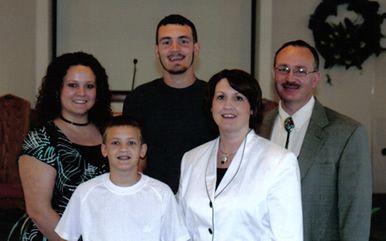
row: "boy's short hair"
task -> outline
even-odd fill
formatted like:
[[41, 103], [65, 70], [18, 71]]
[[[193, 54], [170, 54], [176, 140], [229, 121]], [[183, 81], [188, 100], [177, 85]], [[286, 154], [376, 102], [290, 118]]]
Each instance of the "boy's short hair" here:
[[103, 130], [103, 143], [106, 144], [106, 132], [109, 128], [121, 126], [130, 126], [139, 129], [140, 133], [140, 138], [141, 144], [144, 144], [145, 142], [143, 128], [139, 123], [138, 121], [131, 117], [120, 115], [118, 116], [112, 117], [109, 122], [106, 123]]

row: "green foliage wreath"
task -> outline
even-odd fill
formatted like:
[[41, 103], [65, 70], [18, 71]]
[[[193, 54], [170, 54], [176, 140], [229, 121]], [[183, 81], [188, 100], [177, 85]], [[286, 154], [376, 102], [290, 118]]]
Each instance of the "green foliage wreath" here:
[[[365, 0], [324, 0], [316, 9], [314, 13], [310, 18], [308, 27], [312, 30], [316, 46], [321, 55], [326, 59], [324, 69], [333, 67], [335, 65], [343, 65], [347, 69], [355, 65], [358, 69], [362, 69], [361, 64], [371, 55], [375, 53], [377, 57], [383, 49], [380, 45], [380, 40], [385, 37], [381, 32], [381, 25], [386, 16], [386, 12], [381, 15], [377, 14], [379, 7], [378, 2]], [[346, 17], [344, 23], [334, 24], [326, 22], [327, 17], [331, 15], [337, 16], [337, 7], [342, 4], [348, 4], [347, 11], [353, 11], [362, 17], [364, 21], [358, 24], [354, 23]]]

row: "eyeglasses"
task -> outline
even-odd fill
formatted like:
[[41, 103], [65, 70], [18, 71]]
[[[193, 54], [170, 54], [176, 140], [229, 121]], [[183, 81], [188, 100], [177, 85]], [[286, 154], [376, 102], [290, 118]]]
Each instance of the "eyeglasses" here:
[[[310, 71], [312, 72], [307, 72], [307, 69], [302, 67], [297, 67], [293, 69], [292, 68], [292, 72], [295, 77], [297, 77], [302, 78], [307, 76], [308, 74], [318, 72], [318, 70]], [[291, 69], [289, 67], [285, 66], [282, 66], [275, 68], [276, 73], [280, 74], [278, 75], [287, 76], [291, 71]]]

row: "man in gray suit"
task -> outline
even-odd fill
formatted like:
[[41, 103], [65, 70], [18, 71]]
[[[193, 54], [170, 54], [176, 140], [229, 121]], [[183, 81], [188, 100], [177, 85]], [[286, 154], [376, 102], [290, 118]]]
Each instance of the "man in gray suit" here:
[[334, 240], [368, 240], [370, 231], [372, 196], [372, 181], [371, 162], [368, 145], [368, 137], [365, 127], [356, 121], [325, 107], [313, 96], [312, 91], [317, 84], [320, 78], [318, 54], [314, 48], [302, 40], [298, 40], [286, 43], [276, 52], [272, 71], [276, 90], [280, 98], [279, 106], [265, 114], [260, 134], [278, 144], [286, 147], [297, 155], [301, 174], [304, 230], [304, 241], [319, 240], [325, 241]]

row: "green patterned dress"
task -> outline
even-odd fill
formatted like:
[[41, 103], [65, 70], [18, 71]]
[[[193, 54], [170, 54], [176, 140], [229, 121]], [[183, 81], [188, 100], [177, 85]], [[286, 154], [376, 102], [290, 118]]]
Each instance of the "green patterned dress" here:
[[[24, 155], [29, 155], [53, 167], [57, 172], [53, 193], [52, 204], [53, 209], [61, 216], [63, 213], [71, 196], [75, 189], [79, 184], [91, 179], [96, 176], [100, 175], [109, 171], [108, 160], [102, 156], [101, 152], [100, 145], [94, 146], [83, 146], [72, 143], [52, 121], [48, 121], [42, 128], [31, 131], [24, 140], [19, 156]], [[23, 240], [47, 240], [39, 231], [35, 225], [31, 222], [29, 226], [23, 235]]]

